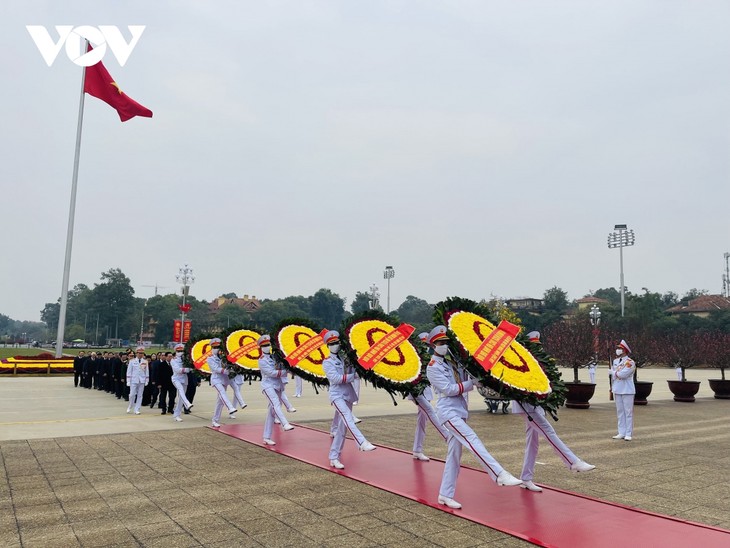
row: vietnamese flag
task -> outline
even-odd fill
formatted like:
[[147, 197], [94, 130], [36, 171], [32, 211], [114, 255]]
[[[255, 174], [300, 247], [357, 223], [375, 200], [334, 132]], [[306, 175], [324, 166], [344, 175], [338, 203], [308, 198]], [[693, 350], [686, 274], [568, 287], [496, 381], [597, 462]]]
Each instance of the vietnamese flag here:
[[107, 103], [117, 111], [122, 122], [126, 121], [136, 116], [153, 117], [152, 111], [141, 105], [132, 99], [122, 91], [104, 66], [100, 60], [97, 64], [87, 67], [84, 84], [84, 91], [89, 94]]

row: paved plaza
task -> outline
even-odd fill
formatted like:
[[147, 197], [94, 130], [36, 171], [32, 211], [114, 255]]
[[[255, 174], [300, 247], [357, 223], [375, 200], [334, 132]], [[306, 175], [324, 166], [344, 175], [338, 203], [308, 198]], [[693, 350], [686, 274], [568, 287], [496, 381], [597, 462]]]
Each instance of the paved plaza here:
[[[516, 546], [528, 543], [460, 518], [217, 433], [207, 428], [214, 403], [213, 390], [205, 384], [199, 389], [192, 415], [179, 424], [146, 407], [141, 416], [126, 415], [126, 403], [102, 392], [74, 388], [71, 377], [41, 378], [0, 378], [0, 546], [167, 546]], [[598, 467], [587, 474], [571, 474], [545, 444], [541, 444], [535, 481], [577, 493], [730, 530], [730, 401], [714, 400], [705, 379], [719, 376], [717, 371], [690, 370], [687, 377], [704, 381], [695, 404], [673, 402], [664, 382], [675, 373], [668, 369], [641, 370], [640, 378], [656, 382], [647, 407], [636, 407], [634, 441], [611, 440], [616, 431], [616, 412], [608, 397], [606, 369], [599, 370], [597, 391], [589, 410], [562, 409], [556, 430], [577, 455]], [[415, 406], [400, 399], [395, 407], [387, 394], [364, 387], [361, 404], [355, 408], [365, 434], [372, 442], [410, 450], [415, 423]], [[520, 473], [524, 443], [522, 417], [488, 413], [479, 395], [472, 393], [470, 423], [493, 455], [516, 476]], [[325, 392], [318, 395], [306, 384], [303, 398], [295, 398], [289, 397], [298, 410], [289, 419], [327, 430], [332, 414]], [[235, 422], [262, 424], [265, 406], [257, 384], [243, 386], [248, 405]], [[429, 425], [425, 453], [444, 459], [445, 445]], [[465, 453], [462, 464], [476, 466], [476, 461]], [[498, 513], [500, 500], [484, 500]], [[571, 378], [571, 370], [563, 370], [563, 378]], [[322, 459], [327, 459], [327, 446], [322, 447]]]

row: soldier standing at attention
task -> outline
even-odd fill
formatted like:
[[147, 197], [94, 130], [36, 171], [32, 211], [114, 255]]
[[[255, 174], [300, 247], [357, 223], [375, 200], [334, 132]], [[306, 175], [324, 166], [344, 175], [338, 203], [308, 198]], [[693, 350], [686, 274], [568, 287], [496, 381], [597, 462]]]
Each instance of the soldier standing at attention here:
[[612, 437], [615, 439], [623, 439], [631, 442], [633, 433], [633, 408], [635, 393], [635, 388], [633, 377], [636, 370], [635, 362], [628, 356], [631, 352], [630, 348], [625, 340], [621, 340], [616, 350], [617, 358], [613, 361], [612, 368], [612, 388], [616, 405], [618, 421], [618, 434]]
[[143, 346], [136, 349], [136, 357], [130, 360], [127, 367], [126, 378], [127, 384], [130, 388], [129, 401], [129, 405], [126, 413], [130, 413], [132, 409], [132, 405], [134, 405], [134, 413], [139, 416], [142, 402], [144, 388], [149, 382], [149, 370], [148, 363], [145, 357], [145, 350]]

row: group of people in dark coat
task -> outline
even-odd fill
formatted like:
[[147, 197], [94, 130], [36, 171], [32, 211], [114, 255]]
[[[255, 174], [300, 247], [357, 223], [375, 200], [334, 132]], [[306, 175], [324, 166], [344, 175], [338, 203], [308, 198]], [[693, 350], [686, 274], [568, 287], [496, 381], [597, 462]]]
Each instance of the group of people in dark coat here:
[[[129, 388], [126, 382], [128, 361], [134, 358], [134, 352], [130, 349], [118, 353], [107, 351], [99, 353], [93, 351], [88, 355], [82, 350], [74, 360], [74, 387], [100, 390], [115, 395], [117, 399], [123, 399], [129, 402]], [[150, 365], [150, 381], [143, 394], [142, 405], [154, 408], [156, 403], [162, 414], [173, 413], [177, 391], [172, 382], [173, 371], [170, 363], [173, 356], [172, 352], [162, 352], [145, 356]], [[200, 379], [192, 372], [188, 374], [188, 384], [186, 392], [186, 396], [189, 401], [193, 402], [196, 390], [200, 383]], [[190, 412], [185, 410], [186, 415]]]
[[87, 357], [84, 351], [80, 351], [78, 356], [74, 358], [74, 386], [89, 389], [101, 390], [113, 394], [118, 398], [124, 397], [126, 367], [127, 357], [126, 353], [116, 353], [105, 351], [100, 354], [93, 350]]

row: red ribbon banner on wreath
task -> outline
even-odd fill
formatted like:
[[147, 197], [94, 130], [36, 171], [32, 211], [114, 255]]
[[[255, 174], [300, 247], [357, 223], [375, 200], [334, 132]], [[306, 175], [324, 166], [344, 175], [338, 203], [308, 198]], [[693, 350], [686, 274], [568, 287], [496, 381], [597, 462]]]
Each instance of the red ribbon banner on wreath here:
[[482, 342], [473, 355], [474, 359], [483, 367], [485, 371], [489, 371], [499, 360], [515, 339], [521, 328], [509, 322], [503, 320]]
[[238, 359], [253, 351], [257, 349], [258, 347], [257, 341], [253, 340], [230, 353], [227, 358], [230, 363], [236, 363]]
[[365, 369], [370, 370], [383, 360], [387, 354], [409, 338], [411, 334], [415, 331], [414, 327], [408, 324], [401, 324], [392, 331], [388, 333], [371, 346], [362, 356], [358, 358], [358, 363]]
[[292, 367], [296, 367], [298, 363], [324, 344], [324, 336], [328, 330], [324, 329], [317, 335], [307, 340], [288, 355], [285, 358]]

